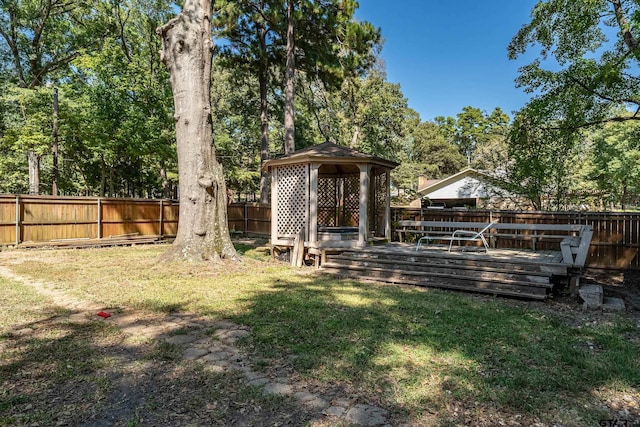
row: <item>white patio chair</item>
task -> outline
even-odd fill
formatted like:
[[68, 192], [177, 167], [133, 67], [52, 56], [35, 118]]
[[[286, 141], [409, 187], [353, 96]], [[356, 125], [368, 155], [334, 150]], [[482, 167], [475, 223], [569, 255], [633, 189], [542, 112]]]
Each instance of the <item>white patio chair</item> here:
[[484, 235], [484, 233], [496, 224], [499, 220], [494, 220], [479, 231], [475, 231], [459, 229], [454, 231], [451, 236], [425, 236], [420, 238], [417, 243], [416, 250], [417, 251], [421, 248], [422, 241], [435, 240], [450, 241], [448, 250], [450, 253], [454, 241], [457, 241], [459, 246], [464, 241], [478, 241], [482, 242], [486, 253], [489, 249], [489, 245]]

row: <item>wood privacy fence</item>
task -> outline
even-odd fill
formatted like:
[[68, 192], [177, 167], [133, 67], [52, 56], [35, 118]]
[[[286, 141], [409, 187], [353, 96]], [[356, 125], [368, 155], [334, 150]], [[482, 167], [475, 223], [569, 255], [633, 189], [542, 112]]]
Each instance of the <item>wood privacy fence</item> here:
[[142, 235], [176, 235], [178, 219], [178, 203], [170, 200], [128, 199], [86, 197], [61, 197], [14, 195], [15, 196], [0, 195], [0, 244], [6, 245], [27, 242], [44, 242], [69, 239], [88, 239], [135, 234]]
[[[97, 238], [130, 234], [172, 236], [176, 235], [178, 220], [178, 202], [164, 199], [126, 199], [83, 197], [68, 197], [0, 195], [0, 245], [11, 245], [24, 242], [45, 242], [55, 240]], [[496, 219], [503, 223], [562, 224], [584, 224], [593, 226], [594, 233], [586, 266], [622, 269], [640, 269], [640, 260], [637, 253], [640, 248], [640, 213], [554, 212], [502, 211], [478, 210], [462, 211], [406, 208], [392, 208], [393, 225], [402, 220], [472, 222], [489, 222]], [[270, 237], [271, 210], [269, 205], [254, 203], [235, 203], [228, 206], [229, 227], [232, 233]], [[500, 239], [500, 247], [527, 247], [530, 243], [526, 240], [512, 240]], [[538, 249], [557, 249], [557, 243], [541, 241], [537, 245]]]
[[[27, 242], [45, 242], [72, 239], [89, 239], [136, 234], [142, 236], [176, 236], [179, 213], [179, 205], [177, 201], [165, 199], [132, 199], [89, 197], [65, 197], [14, 195], [0, 195], [0, 245], [11, 245]], [[230, 230], [241, 233], [270, 236], [270, 206], [257, 203], [239, 203], [228, 206], [229, 224]]]

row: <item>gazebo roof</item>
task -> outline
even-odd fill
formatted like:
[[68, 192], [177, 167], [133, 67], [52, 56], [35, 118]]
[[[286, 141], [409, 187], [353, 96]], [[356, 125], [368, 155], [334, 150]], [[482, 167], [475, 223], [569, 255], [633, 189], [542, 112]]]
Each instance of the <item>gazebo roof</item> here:
[[342, 146], [327, 141], [327, 142], [296, 151], [290, 154], [264, 162], [263, 168], [268, 170], [277, 166], [307, 163], [316, 163], [340, 165], [341, 164], [370, 164], [391, 169], [397, 167], [399, 163], [384, 159]]

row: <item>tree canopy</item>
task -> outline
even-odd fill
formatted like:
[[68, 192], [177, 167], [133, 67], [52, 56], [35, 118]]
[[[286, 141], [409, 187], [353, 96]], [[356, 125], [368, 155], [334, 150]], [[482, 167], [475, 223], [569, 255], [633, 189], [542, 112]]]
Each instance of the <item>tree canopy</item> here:
[[[508, 48], [509, 58], [516, 58], [536, 46], [540, 49], [536, 59], [522, 68], [516, 83], [535, 96], [526, 107], [526, 115], [541, 117], [556, 126], [568, 130], [573, 130], [608, 121], [640, 120], [640, 67], [640, 46], [637, 33], [640, 23], [640, 4], [634, 0], [540, 0], [533, 9], [531, 22], [523, 26], [514, 37]], [[621, 105], [632, 110], [633, 114], [619, 114]]]
[[[407, 202], [417, 188], [418, 174], [436, 180], [470, 167], [492, 174], [539, 209], [571, 209], [585, 205], [603, 210], [637, 206], [637, 122], [640, 116], [640, 68], [637, 35], [640, 13], [639, 3], [631, 0], [540, 0], [532, 10], [531, 21], [520, 29], [507, 48], [509, 57], [538, 53], [531, 63], [521, 68], [517, 84], [532, 94], [531, 102], [511, 117], [498, 107], [487, 112], [469, 104], [454, 116], [425, 121], [412, 109], [399, 84], [388, 80], [380, 54], [384, 47], [380, 28], [354, 18], [358, 3], [354, 0], [216, 0], [212, 8], [212, 41], [216, 44], [211, 69], [211, 103], [212, 137], [231, 197], [268, 200], [268, 176], [261, 166], [264, 160], [284, 153], [286, 135], [293, 135], [294, 149], [329, 141], [402, 163], [392, 174], [392, 183]], [[175, 197], [179, 195], [174, 108], [168, 74], [160, 59], [161, 42], [154, 30], [175, 15], [179, 7], [170, 0], [67, 1], [55, 0], [0, 0], [0, 191], [51, 193], [54, 176], [53, 155], [53, 92], [58, 90], [59, 194], [141, 197]], [[293, 78], [287, 79], [287, 42], [291, 23], [293, 27]], [[285, 96], [287, 80], [293, 92]], [[293, 122], [295, 133], [286, 133]]]

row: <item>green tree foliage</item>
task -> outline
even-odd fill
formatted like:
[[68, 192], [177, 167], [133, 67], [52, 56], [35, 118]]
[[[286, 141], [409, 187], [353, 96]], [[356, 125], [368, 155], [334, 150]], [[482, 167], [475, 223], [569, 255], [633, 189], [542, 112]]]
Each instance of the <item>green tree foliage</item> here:
[[[535, 95], [525, 108], [527, 115], [546, 118], [546, 126], [558, 126], [568, 131], [610, 120], [639, 120], [637, 112], [640, 107], [639, 65], [640, 53], [637, 30], [640, 23], [640, 4], [634, 0], [540, 0], [533, 9], [531, 22], [523, 26], [510, 43], [508, 50], [510, 59], [517, 58], [535, 45], [540, 47], [539, 57], [530, 64], [521, 68], [517, 84]], [[635, 110], [636, 114], [618, 114], [621, 104]]]
[[603, 196], [600, 200], [610, 206], [618, 206], [623, 210], [627, 207], [629, 195], [640, 195], [640, 124], [628, 122], [626, 123], [612, 123], [593, 133], [591, 137], [592, 147], [590, 166], [588, 170], [589, 176]]
[[510, 118], [498, 106], [490, 115], [478, 108], [467, 106], [454, 118], [436, 117], [435, 121], [438, 125], [446, 139], [455, 144], [460, 152], [467, 160], [467, 165], [490, 171], [498, 167], [503, 160], [492, 155], [493, 151], [504, 151], [504, 142], [509, 132]]
[[536, 210], [562, 210], [568, 208], [572, 203], [570, 192], [573, 187], [571, 178], [575, 170], [572, 166], [575, 162], [576, 152], [575, 135], [565, 133], [557, 129], [545, 129], [525, 115], [521, 114], [515, 117], [509, 141], [509, 157], [510, 161], [505, 170], [498, 175], [513, 193], [524, 197], [531, 203], [531, 207]]
[[[72, 61], [85, 49], [97, 46], [102, 36], [108, 32], [110, 25], [108, 12], [110, 6], [108, 2], [99, 2], [93, 3], [57, 0], [1, 0], [0, 5], [0, 57], [7, 72], [4, 78], [23, 89], [36, 89], [45, 83], [68, 72]], [[26, 152], [29, 165], [29, 185], [31, 193], [38, 193], [40, 185], [40, 159], [48, 144], [33, 146], [36, 138], [29, 141], [31, 148]]]
[[430, 179], [440, 179], [460, 171], [466, 164], [466, 160], [455, 145], [445, 137], [446, 132], [437, 124], [433, 122], [421, 122], [416, 112], [415, 117], [408, 121], [406, 134], [404, 151], [399, 159], [401, 164], [392, 173], [392, 180], [395, 187], [402, 191], [403, 195], [398, 202], [409, 202], [414, 199], [418, 186], [418, 176], [424, 175]]
[[352, 148], [375, 155], [395, 159], [399, 153], [404, 130], [403, 123], [408, 110], [407, 101], [400, 89], [400, 85], [387, 82], [381, 72], [373, 71], [370, 75], [358, 81], [355, 88], [356, 92], [349, 93], [351, 88], [347, 87], [348, 100], [345, 115], [346, 120], [343, 124], [341, 134], [343, 143], [347, 143]]
[[483, 138], [485, 133], [485, 117], [480, 109], [468, 106], [463, 108], [463, 111], [457, 115], [454, 138], [454, 140], [460, 151], [467, 159], [469, 165], [474, 156], [475, 150], [477, 146]]
[[[234, 70], [236, 83], [242, 85], [257, 85], [258, 89], [254, 91], [259, 102], [259, 110], [255, 113], [260, 120], [260, 156], [261, 164], [269, 158], [270, 138], [270, 117], [269, 88], [277, 87], [274, 82], [277, 71], [276, 64], [283, 64], [282, 44], [273, 25], [281, 25], [282, 18], [278, 14], [278, 7], [268, 0], [246, 0], [240, 1], [216, 0], [213, 7], [215, 12], [212, 24], [216, 38], [224, 40], [222, 46], [217, 48], [222, 60], [222, 67]], [[260, 198], [262, 202], [268, 202], [268, 177], [266, 171], [261, 171], [260, 184]]]
[[110, 2], [97, 1], [92, 2], [57, 0], [1, 0], [0, 5], [0, 35], [4, 43], [0, 43], [0, 51], [6, 59], [12, 61], [12, 67], [8, 68], [11, 72], [11, 79], [23, 88], [33, 88], [43, 85], [51, 75], [63, 75], [67, 72], [71, 62], [85, 50], [98, 46], [102, 37], [110, 31]]
[[28, 151], [38, 151], [38, 154], [44, 154], [41, 150], [45, 151], [50, 138], [51, 128], [50, 120], [52, 95], [50, 91], [42, 88], [31, 90], [13, 86], [8, 91], [3, 97], [6, 117], [11, 119], [5, 121], [5, 128], [4, 139], [14, 144], [14, 149]]
[[0, 138], [0, 146], [6, 157], [0, 164], [0, 172], [4, 177], [5, 173], [10, 178], [0, 184], [2, 189], [0, 191], [20, 193], [29, 191], [29, 172], [27, 168], [27, 160], [29, 156], [34, 156], [39, 159], [49, 152], [51, 140], [52, 124], [51, 118], [52, 102], [52, 92], [46, 88], [39, 87], [32, 89], [22, 88], [12, 84], [0, 99], [4, 108], [3, 116], [4, 128]]
[[[531, 21], [520, 29], [508, 47], [509, 56], [513, 59], [536, 47], [540, 48], [538, 57], [531, 63], [521, 68], [517, 84], [535, 96], [520, 112], [516, 125], [510, 145], [510, 152], [513, 156], [510, 168], [512, 177], [521, 178], [522, 187], [527, 189], [537, 207], [544, 206], [546, 200], [557, 208], [576, 204], [571, 196], [578, 195], [585, 201], [593, 198], [595, 193], [616, 195], [617, 202], [624, 206], [625, 192], [631, 188], [616, 178], [615, 170], [626, 169], [628, 161], [622, 151], [612, 148], [629, 140], [630, 133], [615, 127], [596, 132], [594, 145], [589, 147], [585, 143], [594, 126], [609, 122], [635, 121], [640, 119], [640, 91], [638, 70], [640, 55], [637, 32], [640, 16], [640, 3], [632, 0], [597, 0], [593, 1], [541, 0], [533, 8]], [[580, 191], [573, 191], [569, 182], [579, 181]], [[579, 156], [576, 161], [566, 162], [573, 156]]]
[[[1, 6], [5, 25], [20, 25], [15, 44], [9, 36], [0, 47], [13, 52], [13, 46], [22, 46], [13, 59], [4, 76], [7, 86], [15, 88], [6, 92], [14, 93], [21, 87], [22, 98], [29, 91], [42, 102], [29, 101], [27, 108], [19, 109], [19, 98], [4, 95], [1, 100], [4, 108], [16, 114], [4, 116], [3, 148], [11, 147], [10, 158], [25, 157], [24, 151], [42, 156], [49, 155], [51, 143], [52, 104], [51, 89], [40, 86], [44, 79], [60, 88], [60, 186], [62, 194], [90, 194], [136, 196], [161, 195], [163, 185], [161, 176], [171, 176], [171, 168], [174, 164], [171, 95], [164, 68], [159, 61], [159, 42], [154, 29], [172, 13], [170, 2], [138, 0], [113, 2], [7, 2]], [[17, 184], [5, 191], [25, 191], [21, 180], [14, 180]], [[16, 127], [29, 136], [29, 141], [12, 129]], [[43, 157], [45, 161], [45, 178], [50, 157]], [[40, 130], [36, 131], [28, 123], [36, 123]], [[17, 17], [13, 17], [14, 7], [20, 9]], [[23, 61], [23, 56], [37, 59]], [[35, 21], [27, 23], [27, 16]]]
[[332, 91], [320, 81], [306, 81], [306, 89], [302, 94], [300, 108], [308, 123], [313, 124], [316, 130], [306, 138], [314, 138], [315, 143], [330, 140], [357, 150], [394, 160], [400, 157], [407, 128], [406, 123], [412, 113], [398, 84], [387, 83], [384, 73], [374, 68], [366, 76], [346, 79], [338, 91]]
[[212, 109], [214, 138], [219, 162], [223, 165], [227, 186], [231, 191], [230, 197], [235, 197], [237, 193], [259, 193], [261, 172], [260, 155], [260, 146], [255, 142], [260, 140], [260, 128], [255, 125], [255, 119], [260, 109], [259, 100], [255, 93], [256, 83], [250, 81], [250, 76], [239, 76], [230, 69], [224, 67], [222, 59], [218, 57], [213, 60], [212, 81]]
[[367, 22], [357, 22], [352, 19], [358, 4], [355, 0], [287, 0], [287, 32], [281, 36], [286, 42], [285, 97], [284, 119], [285, 127], [285, 154], [295, 150], [294, 131], [294, 104], [295, 72], [296, 68], [336, 88], [344, 78], [353, 78], [367, 71], [374, 61], [373, 47], [377, 45], [380, 39], [380, 32]]
[[84, 137], [69, 155], [84, 158], [78, 167], [87, 169], [81, 174], [90, 178], [86, 186], [102, 195], [147, 196], [162, 196], [161, 188], [166, 192], [167, 183], [162, 181], [167, 169], [175, 171], [174, 136], [171, 106], [171, 96], [166, 70], [159, 60], [159, 42], [154, 30], [171, 15], [170, 4], [158, 2], [151, 4], [144, 1], [132, 0], [118, 4], [115, 17], [118, 31], [103, 40], [103, 49], [87, 52], [75, 61], [83, 72], [74, 76], [73, 87], [88, 113], [82, 123], [76, 123], [84, 128]]
[[456, 146], [446, 139], [442, 129], [436, 124], [432, 122], [422, 122], [415, 127], [411, 133], [413, 140], [413, 144], [412, 151], [414, 156], [413, 160], [423, 165], [423, 173], [427, 174], [431, 179], [437, 179], [445, 177], [458, 172], [465, 166], [465, 158], [458, 150]]
[[[298, 126], [303, 132], [294, 139], [293, 117], [298, 105], [294, 103], [294, 91], [300, 93], [303, 89], [295, 89], [294, 79], [321, 82], [332, 90], [339, 87], [344, 78], [364, 73], [374, 62], [374, 47], [379, 43], [380, 33], [370, 23], [353, 21], [353, 14], [358, 5], [354, 0], [309, 0], [288, 2], [283, 0], [247, 0], [239, 1], [217, 0], [214, 6], [215, 14], [214, 25], [216, 37], [223, 41], [219, 50], [223, 59], [223, 66], [234, 70], [245, 84], [257, 84], [260, 107], [259, 111], [261, 139], [260, 157], [262, 162], [269, 158], [271, 129], [275, 126], [272, 111], [282, 111], [285, 117], [284, 124], [285, 152], [305, 146], [311, 138], [305, 126]], [[260, 183], [262, 200], [267, 201], [267, 175], [263, 172]], [[309, 117], [302, 116], [297, 121], [309, 122]], [[283, 86], [287, 97], [282, 98]], [[287, 56], [287, 42], [291, 50]], [[286, 71], [287, 63], [291, 69]]]

